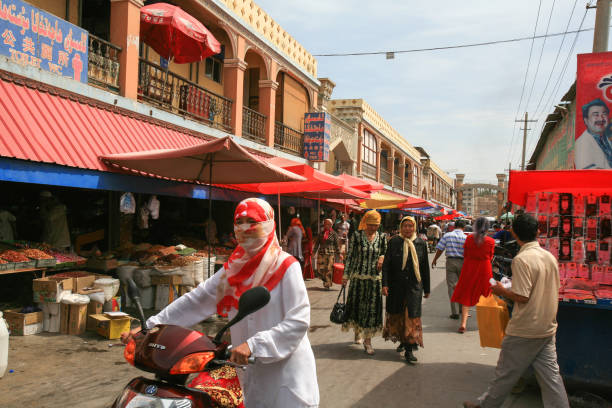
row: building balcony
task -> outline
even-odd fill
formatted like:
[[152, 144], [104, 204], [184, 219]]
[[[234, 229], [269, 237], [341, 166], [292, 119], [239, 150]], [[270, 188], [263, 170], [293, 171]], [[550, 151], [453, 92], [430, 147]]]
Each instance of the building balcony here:
[[392, 180], [391, 174], [389, 171], [381, 168], [380, 171], [380, 182], [387, 185], [391, 185], [391, 178]]
[[267, 117], [260, 113], [247, 107], [243, 107], [242, 118], [242, 136], [247, 139], [252, 140], [259, 143], [264, 144], [266, 143], [265, 136], [265, 125]]
[[376, 166], [374, 166], [365, 162], [361, 162], [361, 171], [362, 175], [371, 179], [375, 181], [377, 181], [376, 168]]
[[208, 90], [174, 73], [170, 72], [156, 64], [141, 58], [139, 61], [138, 98], [157, 107], [179, 115], [186, 116], [205, 123], [208, 125], [230, 131], [231, 110], [233, 101]]
[[302, 132], [298, 131], [279, 122], [275, 122], [274, 143], [275, 148], [302, 157], [303, 153], [303, 140], [304, 136]]
[[402, 180], [401, 176], [395, 175], [393, 181], [394, 184], [392, 185], [396, 188], [402, 189]]
[[117, 46], [89, 33], [88, 72], [88, 83], [95, 86], [108, 90], [114, 93], [119, 93], [119, 73], [120, 69], [119, 56], [121, 52], [121, 47]]

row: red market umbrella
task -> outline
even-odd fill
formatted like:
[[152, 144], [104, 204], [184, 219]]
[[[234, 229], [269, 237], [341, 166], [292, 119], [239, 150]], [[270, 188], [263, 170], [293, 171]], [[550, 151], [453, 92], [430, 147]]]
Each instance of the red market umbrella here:
[[350, 187], [358, 189], [369, 193], [382, 190], [384, 189], [384, 185], [380, 183], [373, 181], [363, 179], [343, 173], [337, 177], [344, 180], [346, 184]]
[[156, 3], [140, 8], [140, 39], [155, 50], [159, 55], [168, 60], [172, 60], [177, 63], [190, 63], [200, 61], [210, 56], [221, 52], [221, 45], [203, 24], [180, 8], [166, 3]]

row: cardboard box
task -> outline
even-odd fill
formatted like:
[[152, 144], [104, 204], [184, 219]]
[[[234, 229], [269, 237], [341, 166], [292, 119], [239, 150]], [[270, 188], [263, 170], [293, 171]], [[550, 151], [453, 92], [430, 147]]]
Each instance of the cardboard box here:
[[117, 259], [101, 259], [89, 258], [87, 263], [87, 267], [91, 269], [103, 271], [107, 271], [112, 270], [117, 268], [118, 264]]
[[35, 303], [41, 303], [48, 302], [55, 303], [61, 300], [61, 296], [64, 290], [70, 292], [73, 286], [73, 280], [70, 278], [60, 278], [46, 277], [33, 280], [33, 299]]
[[79, 305], [81, 304], [69, 304], [61, 303], [60, 324], [60, 333], [64, 334], [75, 335], [83, 334], [86, 330], [87, 316], [87, 312], [88, 304]]
[[78, 293], [88, 288], [93, 288], [93, 284], [96, 279], [95, 275], [88, 272], [82, 271], [69, 271], [71, 272], [66, 272], [56, 275], [50, 277], [56, 279], [60, 278], [65, 279], [72, 279], [72, 289], [73, 293]]
[[7, 323], [11, 335], [16, 335], [23, 336], [41, 333], [43, 330], [43, 312], [41, 311], [29, 313], [20, 313], [20, 309], [11, 309], [3, 312], [3, 316]]
[[95, 331], [102, 336], [108, 339], [119, 339], [122, 333], [130, 331], [131, 318], [130, 316], [116, 317], [110, 317], [103, 314], [95, 314], [89, 316], [87, 322], [87, 329], [90, 330]]
[[103, 312], [103, 304], [98, 302], [93, 301], [89, 301], [91, 302], [87, 305], [87, 315], [98, 314], [104, 313]]

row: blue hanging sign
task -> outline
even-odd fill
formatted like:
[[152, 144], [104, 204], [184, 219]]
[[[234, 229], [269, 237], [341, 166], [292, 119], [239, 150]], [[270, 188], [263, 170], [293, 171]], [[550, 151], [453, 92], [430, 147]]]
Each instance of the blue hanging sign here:
[[304, 120], [304, 158], [310, 161], [317, 162], [325, 162], [329, 161], [329, 150], [331, 130], [331, 119], [329, 113], [323, 112], [311, 112], [309, 113], [305, 113]]
[[19, 0], [0, 0], [0, 54], [9, 58], [12, 62], [26, 66], [30, 66], [54, 73], [84, 83], [88, 82], [87, 68], [88, 64], [88, 32], [66, 21]]

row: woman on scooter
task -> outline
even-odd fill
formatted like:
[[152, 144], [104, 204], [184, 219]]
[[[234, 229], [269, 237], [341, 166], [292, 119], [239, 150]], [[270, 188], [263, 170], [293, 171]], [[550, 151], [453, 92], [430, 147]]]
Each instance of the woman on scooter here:
[[271, 298], [266, 306], [231, 327], [232, 348], [230, 361], [245, 365], [252, 354], [257, 361], [238, 374], [244, 395], [244, 406], [249, 407], [319, 407], [319, 395], [314, 357], [307, 335], [310, 319], [310, 306], [299, 263], [295, 258], [282, 251], [275, 234], [274, 210], [266, 201], [254, 197], [242, 201], [237, 207], [234, 216], [234, 229], [239, 245], [219, 271], [192, 291], [180, 297], [156, 315], [148, 319], [146, 327], [151, 328], [158, 324], [172, 324], [188, 327], [206, 319], [215, 313], [226, 314], [231, 318], [236, 314], [240, 295], [252, 287], [265, 286], [270, 292]]

